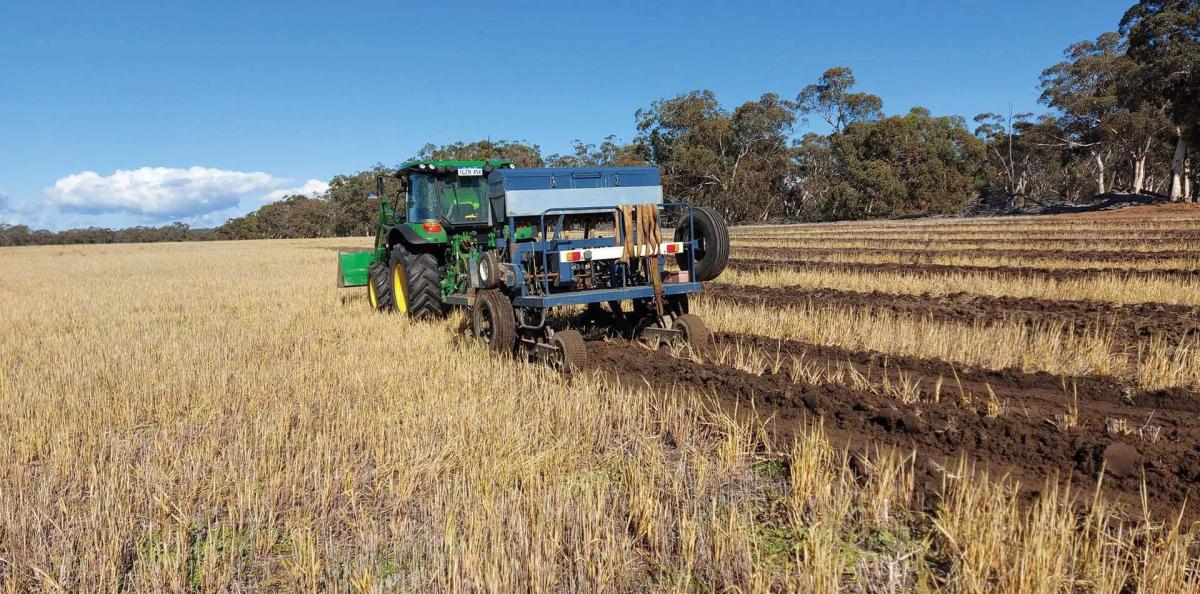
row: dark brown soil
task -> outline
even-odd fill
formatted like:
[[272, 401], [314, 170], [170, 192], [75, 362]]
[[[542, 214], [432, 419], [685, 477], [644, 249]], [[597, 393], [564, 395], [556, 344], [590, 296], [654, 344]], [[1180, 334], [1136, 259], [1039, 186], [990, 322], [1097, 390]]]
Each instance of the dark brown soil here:
[[1164, 277], [1178, 279], [1200, 279], [1200, 269], [1177, 269], [1143, 270], [1114, 267], [1080, 269], [1058, 269], [1035, 267], [1000, 267], [907, 263], [874, 263], [834, 262], [800, 259], [760, 259], [738, 258], [735, 254], [729, 263], [732, 268], [740, 270], [766, 270], [778, 268], [797, 268], [834, 271], [841, 270], [864, 272], [952, 274], [957, 273], [984, 273], [997, 276], [1020, 277], [1036, 277], [1063, 280], [1092, 277], [1102, 274], [1116, 274], [1134, 278]]
[[[1073, 250], [1098, 246], [1107, 246], [1111, 249], [1117, 249], [1127, 245], [1143, 251], [1151, 251], [1146, 247], [1152, 244], [1160, 244], [1166, 249], [1173, 245], [1178, 250], [1180, 242], [1200, 242], [1200, 231], [1180, 231], [1160, 236], [1144, 236], [1081, 238], [1077, 237], [1064, 238], [1035, 234], [1008, 237], [979, 234], [975, 237], [956, 238], [926, 237], [865, 232], [851, 236], [843, 234], [788, 235], [740, 234], [732, 239], [743, 241], [763, 242], [780, 241], [807, 242], [859, 242], [868, 241], [880, 244], [877, 248], [900, 249], [919, 247], [923, 249], [941, 249], [974, 245], [982, 243], [1010, 243], [1015, 246], [1033, 242], [1056, 245]], [[844, 249], [834, 245], [829, 249]], [[1110, 253], [1126, 253], [1122, 250]]]
[[1004, 296], [999, 297], [968, 293], [907, 295], [876, 292], [867, 293], [823, 288], [809, 289], [796, 287], [774, 288], [740, 285], [708, 284], [704, 294], [709, 298], [752, 306], [768, 305], [772, 307], [807, 305], [822, 308], [855, 308], [887, 311], [898, 314], [937, 321], [986, 324], [1007, 321], [1015, 321], [1031, 325], [1061, 323], [1072, 325], [1078, 329], [1097, 327], [1112, 332], [1118, 349], [1134, 349], [1139, 341], [1152, 335], [1160, 336], [1172, 345], [1200, 336], [1200, 307], [1154, 303], [1123, 305], [1106, 302], [1053, 300]]
[[[1119, 381], [1108, 377], [1059, 378], [1048, 374], [956, 368], [940, 361], [890, 357], [750, 336], [717, 336], [718, 346], [736, 341], [785, 355], [778, 375], [765, 368], [760, 375], [722, 365], [697, 363], [621, 341], [589, 343], [592, 367], [618, 376], [623, 383], [665, 390], [677, 387], [696, 389], [711, 395], [730, 410], [755, 410], [766, 422], [774, 443], [786, 447], [794, 434], [822, 418], [826, 432], [835, 443], [859, 451], [888, 446], [918, 453], [918, 491], [928, 505], [935, 502], [943, 468], [952, 468], [962, 456], [996, 476], [1006, 475], [1020, 482], [1024, 494], [1036, 494], [1048, 479], [1069, 480], [1079, 492], [1089, 493], [1105, 467], [1104, 491], [1136, 515], [1143, 471], [1152, 514], [1162, 520], [1200, 493], [1200, 395], [1186, 390], [1140, 393]], [[790, 366], [793, 353], [808, 362], [846, 362], [879, 383], [886, 363], [888, 376], [895, 382], [900, 371], [921, 382], [922, 400], [907, 406], [891, 395], [834, 384], [816, 385], [792, 383]], [[1078, 423], [1074, 428], [1060, 429], [1053, 425], [1078, 398]], [[988, 416], [989, 392], [1003, 407], [1002, 414]], [[1124, 420], [1133, 433], [1108, 431], [1108, 424]], [[944, 379], [939, 402], [934, 402], [931, 393], [939, 375]], [[1137, 430], [1144, 427], [1158, 427], [1157, 439], [1150, 439], [1151, 428], [1138, 435]]]
[[1182, 258], [1200, 259], [1200, 251], [1185, 250], [1129, 251], [1086, 251], [1019, 249], [947, 249], [877, 248], [811, 248], [789, 247], [759, 247], [740, 245], [735, 247], [735, 253], [753, 250], [756, 256], [776, 257], [781, 258], [819, 259], [823, 256], [850, 255], [871, 256], [890, 256], [904, 258], [906, 262], [933, 264], [935, 257], [990, 257], [1044, 259], [1057, 259], [1094, 262], [1111, 262], [1119, 268], [1121, 263], [1138, 262], [1154, 262]]

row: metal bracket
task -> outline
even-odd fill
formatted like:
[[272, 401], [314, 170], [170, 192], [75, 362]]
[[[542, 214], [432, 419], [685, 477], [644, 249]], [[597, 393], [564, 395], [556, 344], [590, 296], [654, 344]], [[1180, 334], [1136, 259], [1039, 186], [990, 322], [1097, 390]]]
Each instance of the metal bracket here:
[[518, 307], [516, 308], [518, 328], [525, 330], [539, 330], [545, 328], [546, 324], [548, 307], [538, 308], [540, 313], [540, 319], [538, 324], [532, 326], [527, 324], [525, 320], [525, 307]]
[[525, 349], [534, 357], [544, 362], [560, 354], [560, 349], [547, 343], [533, 339], [522, 337], [520, 341]]
[[500, 267], [501, 275], [500, 281], [503, 285], [511, 287], [515, 285], [515, 275], [514, 266], [511, 264], [502, 262], [499, 266]]

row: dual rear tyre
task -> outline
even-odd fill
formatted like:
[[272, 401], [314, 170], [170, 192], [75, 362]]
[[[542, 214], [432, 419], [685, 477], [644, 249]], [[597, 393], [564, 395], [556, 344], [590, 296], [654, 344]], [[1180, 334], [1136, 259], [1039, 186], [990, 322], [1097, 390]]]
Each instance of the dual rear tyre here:
[[391, 250], [388, 264], [374, 263], [368, 269], [368, 286], [371, 306], [380, 311], [403, 313], [414, 319], [441, 318], [445, 313], [440, 294], [438, 264], [433, 254], [410, 252], [399, 245]]

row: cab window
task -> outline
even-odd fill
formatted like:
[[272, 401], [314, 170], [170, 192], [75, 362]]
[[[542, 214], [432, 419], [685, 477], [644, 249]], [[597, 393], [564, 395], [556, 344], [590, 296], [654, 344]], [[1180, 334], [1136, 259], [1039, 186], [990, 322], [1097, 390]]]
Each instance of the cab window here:
[[431, 176], [420, 174], [413, 174], [411, 178], [411, 184], [409, 202], [409, 221], [419, 221], [438, 220], [440, 216], [438, 205], [438, 193], [435, 180]]
[[486, 210], [486, 178], [482, 176], [465, 176], [449, 175], [438, 180], [438, 187], [443, 216], [453, 224], [478, 224], [488, 223], [488, 214]]

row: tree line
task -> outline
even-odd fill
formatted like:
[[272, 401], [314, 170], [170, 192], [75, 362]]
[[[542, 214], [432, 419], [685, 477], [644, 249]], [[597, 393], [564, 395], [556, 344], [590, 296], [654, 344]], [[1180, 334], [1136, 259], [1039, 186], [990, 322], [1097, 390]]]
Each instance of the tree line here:
[[[722, 104], [712, 91], [698, 90], [654, 101], [635, 113], [636, 136], [627, 142], [612, 135], [595, 144], [577, 140], [569, 154], [546, 154], [539, 145], [523, 141], [488, 140], [424, 146], [413, 159], [507, 159], [522, 167], [652, 165], [661, 168], [666, 196], [720, 209], [731, 222], [817, 221], [962, 213], [980, 207], [995, 211], [1048, 202], [1084, 203], [1113, 192], [1156, 195], [1175, 201], [1194, 201], [1197, 190], [1196, 147], [1200, 146], [1200, 0], [1142, 0], [1128, 10], [1114, 31], [1066, 47], [1063, 61], [1045, 68], [1040, 77], [1042, 114], [999, 112], [977, 114], [970, 122], [957, 115], [935, 115], [923, 107], [888, 116], [882, 97], [860, 89], [850, 67], [834, 67], [793, 96], [771, 92], [733, 107]], [[155, 229], [87, 229], [54, 233], [0, 225], [0, 245], [80, 242], [321, 237], [371, 234], [377, 213], [364, 197], [375, 190], [375, 179], [395, 170], [379, 163], [368, 170], [333, 177], [325, 195], [290, 196], [210, 230], [192, 230], [178, 224]], [[799, 134], [797, 128], [823, 129]]]
[[158, 227], [141, 226], [118, 229], [95, 227], [72, 229], [62, 231], [34, 230], [25, 225], [12, 225], [0, 224], [0, 246], [52, 245], [116, 243], [139, 243], [199, 241], [223, 239], [215, 229], [193, 229], [184, 223], [177, 222]]

